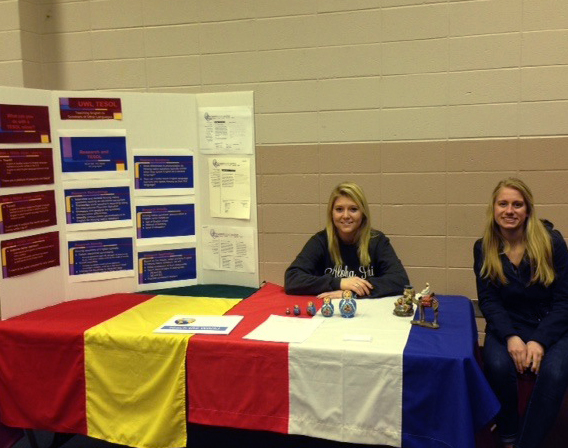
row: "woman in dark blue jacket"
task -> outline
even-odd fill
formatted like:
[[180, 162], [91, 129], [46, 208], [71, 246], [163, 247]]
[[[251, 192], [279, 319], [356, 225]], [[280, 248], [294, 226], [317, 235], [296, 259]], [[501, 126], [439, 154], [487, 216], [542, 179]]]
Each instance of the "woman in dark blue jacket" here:
[[[487, 322], [484, 350], [484, 361], [487, 377], [502, 406], [497, 419], [497, 426], [505, 447], [538, 448], [556, 419], [568, 382], [568, 250], [562, 235], [548, 222], [538, 220], [535, 213], [532, 192], [520, 179], [510, 178], [500, 182], [495, 189], [488, 210], [484, 237], [476, 242], [474, 248], [474, 264], [480, 308]], [[536, 374], [536, 383], [523, 420], [518, 417], [517, 374]]]

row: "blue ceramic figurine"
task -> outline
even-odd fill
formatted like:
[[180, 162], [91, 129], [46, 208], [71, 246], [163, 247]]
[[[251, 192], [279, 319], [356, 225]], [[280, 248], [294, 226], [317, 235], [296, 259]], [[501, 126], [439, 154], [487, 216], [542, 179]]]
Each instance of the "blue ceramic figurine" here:
[[315, 315], [317, 311], [315, 306], [313, 302], [311, 301], [309, 302], [306, 310], [308, 315], [310, 316], [314, 316]]
[[324, 317], [332, 317], [334, 313], [334, 306], [329, 297], [324, 298], [324, 303], [321, 309], [321, 312]]
[[355, 315], [357, 308], [356, 297], [358, 296], [350, 290], [344, 290], [342, 294], [342, 298], [339, 304], [339, 308], [341, 316], [345, 318], [351, 318]]

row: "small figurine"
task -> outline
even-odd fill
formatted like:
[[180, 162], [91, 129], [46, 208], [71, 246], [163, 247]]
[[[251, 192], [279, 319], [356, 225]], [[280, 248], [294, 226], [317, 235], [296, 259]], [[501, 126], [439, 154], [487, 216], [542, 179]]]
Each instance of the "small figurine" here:
[[[434, 292], [431, 292], [430, 285], [429, 283], [426, 283], [426, 288], [420, 292], [417, 296], [414, 301], [418, 305], [419, 313], [419, 320], [412, 320], [411, 324], [435, 329], [439, 328], [438, 319], [438, 314], [439, 302], [436, 297]], [[425, 308], [432, 308], [434, 312], [434, 319], [432, 322], [426, 321], [425, 314]]]
[[313, 302], [311, 301], [309, 302], [306, 310], [308, 315], [310, 316], [314, 316], [316, 313], [317, 312], [316, 307], [315, 307]]
[[301, 314], [301, 310], [299, 306], [300, 305], [294, 305], [294, 309], [293, 312], [295, 316], [299, 316]]
[[321, 312], [324, 317], [329, 317], [333, 316], [334, 312], [334, 306], [329, 297], [325, 297], [327, 298], [324, 298], [324, 303], [321, 309]]
[[402, 317], [408, 317], [413, 315], [414, 311], [413, 304], [415, 296], [415, 292], [414, 288], [410, 285], [406, 285], [404, 288], [403, 296], [399, 298], [395, 301], [395, 308], [392, 314]]
[[342, 317], [347, 318], [351, 318], [355, 315], [357, 308], [356, 297], [358, 296], [350, 290], [344, 290], [342, 294], [342, 298], [339, 304], [339, 309]]
[[419, 297], [418, 298], [421, 296], [427, 295], [431, 293], [430, 283], [426, 282], [426, 287], [419, 293], [418, 294]]
[[286, 314], [289, 315], [291, 314], [290, 308], [288, 306], [286, 309]]

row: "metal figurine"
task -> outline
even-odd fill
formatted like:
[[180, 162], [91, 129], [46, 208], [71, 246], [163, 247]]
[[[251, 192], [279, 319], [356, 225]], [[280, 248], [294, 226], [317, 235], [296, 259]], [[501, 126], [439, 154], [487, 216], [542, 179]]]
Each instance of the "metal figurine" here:
[[393, 313], [394, 314], [401, 317], [408, 317], [414, 315], [414, 308], [413, 304], [415, 299], [415, 292], [414, 288], [410, 285], [406, 285], [404, 288], [403, 296], [399, 298], [395, 301], [395, 307]]
[[350, 318], [354, 317], [357, 309], [357, 305], [356, 301], [357, 295], [350, 290], [344, 290], [342, 294], [342, 298], [339, 304], [339, 309], [342, 317], [346, 318]]
[[[426, 288], [418, 294], [414, 301], [417, 305], [419, 310], [419, 320], [412, 320], [411, 324], [435, 329], [439, 329], [438, 318], [438, 314], [439, 302], [436, 297], [434, 292], [431, 292], [430, 285], [429, 283], [426, 283]], [[425, 314], [425, 308], [432, 308], [434, 312], [434, 319], [432, 322], [426, 321]]]
[[317, 312], [316, 307], [315, 307], [313, 302], [311, 301], [309, 302], [306, 310], [308, 315], [310, 316], [314, 316], [316, 313]]
[[325, 297], [327, 298], [324, 298], [324, 303], [321, 309], [321, 314], [325, 317], [329, 317], [333, 316], [334, 312], [334, 306], [329, 297]]
[[301, 314], [301, 310], [299, 306], [300, 305], [294, 305], [293, 313], [296, 317], [297, 316]]
[[289, 315], [291, 314], [290, 308], [288, 306], [286, 309], [286, 314]]

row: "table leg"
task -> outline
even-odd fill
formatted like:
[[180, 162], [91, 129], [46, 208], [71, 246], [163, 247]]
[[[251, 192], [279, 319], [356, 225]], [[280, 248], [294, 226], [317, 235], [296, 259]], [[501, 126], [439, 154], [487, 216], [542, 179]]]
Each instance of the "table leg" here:
[[[48, 448], [59, 448], [71, 439], [76, 434], [60, 433], [54, 433], [52, 441]], [[29, 429], [25, 429], [24, 431], [27, 438], [29, 442], [30, 448], [40, 448], [38, 443], [37, 438], [33, 430]]]
[[39, 448], [37, 441], [37, 440], [33, 431], [34, 430], [29, 429], [25, 429], [24, 431], [27, 438], [31, 447], [32, 448]]
[[52, 443], [50, 444], [48, 448], [58, 448], [65, 444], [67, 442], [73, 437], [76, 435], [74, 434], [63, 433], [59, 433], [55, 432], [53, 438]]

